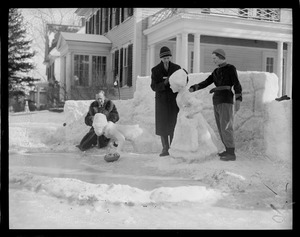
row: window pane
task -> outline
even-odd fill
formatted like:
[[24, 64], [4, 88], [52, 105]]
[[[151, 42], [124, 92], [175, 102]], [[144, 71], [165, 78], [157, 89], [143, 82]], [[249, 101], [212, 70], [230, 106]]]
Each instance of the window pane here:
[[85, 86], [89, 85], [88, 84], [89, 78], [89, 56], [87, 55], [74, 55], [74, 77], [78, 77], [78, 81], [76, 85]]

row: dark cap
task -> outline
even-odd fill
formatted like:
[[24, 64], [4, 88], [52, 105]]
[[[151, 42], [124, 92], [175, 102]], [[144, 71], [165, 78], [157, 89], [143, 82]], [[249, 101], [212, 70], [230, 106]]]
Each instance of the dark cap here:
[[168, 56], [172, 56], [171, 52], [169, 48], [165, 46], [163, 46], [160, 50], [160, 58], [162, 58]]
[[226, 57], [226, 55], [224, 50], [222, 49], [217, 49], [213, 51], [212, 54], [215, 54], [213, 53], [218, 54], [224, 57], [225, 59]]

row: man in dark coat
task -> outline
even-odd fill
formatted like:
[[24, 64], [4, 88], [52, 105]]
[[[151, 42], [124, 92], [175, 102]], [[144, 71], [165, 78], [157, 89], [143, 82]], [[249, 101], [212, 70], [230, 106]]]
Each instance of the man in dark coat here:
[[96, 96], [96, 101], [92, 102], [85, 118], [85, 124], [91, 127], [90, 131], [84, 136], [80, 143], [81, 144], [77, 146], [80, 150], [84, 151], [97, 144], [98, 142], [98, 147], [101, 148], [106, 147], [110, 140], [103, 135], [98, 137], [95, 132], [93, 127], [92, 127], [94, 115], [97, 113], [102, 113], [106, 115], [108, 121], [111, 121], [115, 123], [119, 120], [119, 115], [117, 110], [116, 107], [112, 101], [105, 98], [105, 94], [104, 91], [100, 91]]
[[[208, 78], [198, 84], [192, 85], [189, 89], [190, 93], [204, 88], [214, 83], [216, 87], [211, 90], [210, 93], [214, 93], [213, 97], [214, 113], [217, 126], [221, 139], [224, 145], [226, 150], [219, 154], [221, 160], [226, 161], [232, 161], [236, 160], [235, 149], [234, 133], [233, 126], [234, 119], [233, 104], [235, 112], [239, 110], [242, 99], [242, 87], [238, 79], [236, 68], [232, 65], [226, 62], [226, 56], [224, 50], [220, 49], [217, 49], [212, 52], [212, 56], [214, 63], [218, 66]], [[235, 92], [235, 103], [234, 100], [234, 95], [232, 91], [232, 86]]]
[[179, 111], [176, 100], [177, 93], [173, 93], [170, 87], [169, 81], [169, 77], [177, 70], [181, 68], [179, 65], [175, 64], [170, 61], [170, 57], [172, 56], [171, 52], [169, 48], [164, 46], [160, 50], [160, 55], [161, 61], [159, 64], [152, 68], [151, 83], [151, 87], [154, 92], [155, 90], [155, 113], [156, 135], [161, 136], [161, 140], [163, 149], [160, 156], [165, 156], [169, 155], [168, 151], [172, 140], [177, 119], [177, 115]]

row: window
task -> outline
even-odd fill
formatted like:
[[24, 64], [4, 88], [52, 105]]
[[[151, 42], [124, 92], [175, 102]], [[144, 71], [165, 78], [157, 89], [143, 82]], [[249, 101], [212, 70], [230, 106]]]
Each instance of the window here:
[[104, 56], [92, 56], [92, 85], [103, 86], [106, 84], [106, 57]]
[[84, 86], [88, 86], [89, 84], [89, 56], [87, 55], [76, 55], [75, 53], [74, 58], [74, 71], [75, 85]]
[[119, 50], [115, 50], [112, 54], [112, 69], [114, 80], [118, 77], [120, 87], [128, 86], [132, 86], [132, 76], [133, 56], [133, 44], [130, 44], [126, 47], [120, 48]]
[[272, 57], [266, 57], [266, 72], [270, 72], [270, 73], [274, 72], [274, 58]]

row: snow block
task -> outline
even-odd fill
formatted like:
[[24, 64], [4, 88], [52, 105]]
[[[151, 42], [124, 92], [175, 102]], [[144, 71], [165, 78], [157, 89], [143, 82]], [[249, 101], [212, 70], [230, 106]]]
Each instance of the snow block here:
[[[243, 99], [240, 110], [236, 113], [234, 118], [235, 124], [235, 131], [236, 149], [260, 155], [265, 155], [274, 160], [286, 160], [291, 159], [292, 125], [292, 100], [277, 102], [276, 100], [278, 91], [278, 78], [274, 73], [258, 72], [242, 72], [238, 71], [238, 76], [243, 89]], [[151, 80], [151, 76], [145, 77], [138, 77], [136, 83], [136, 90], [134, 94], [134, 98], [129, 100], [113, 100], [116, 106], [120, 115], [119, 124], [138, 124], [144, 131], [142, 138], [138, 140], [135, 146], [136, 151], [141, 153], [154, 152], [160, 152], [162, 149], [159, 136], [155, 135], [155, 93], [150, 89]], [[77, 144], [89, 128], [84, 123], [84, 117], [92, 100], [88, 101], [66, 101], [64, 110], [65, 111], [67, 126], [65, 126], [66, 132], [66, 139]], [[208, 91], [214, 87], [213, 84], [192, 94], [200, 100], [203, 110], [202, 114], [219, 138], [214, 116], [213, 112], [212, 95]], [[205, 80], [211, 73], [196, 73], [189, 75], [188, 87]]]

